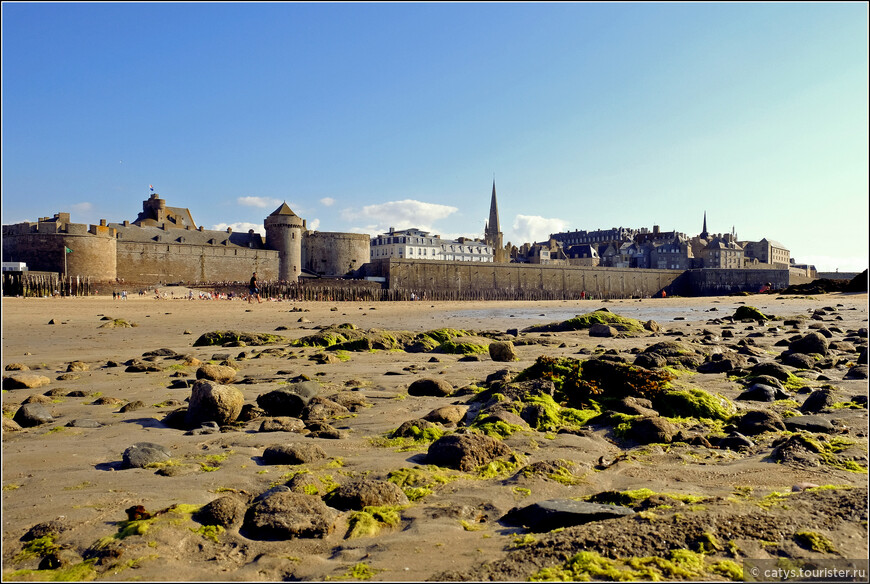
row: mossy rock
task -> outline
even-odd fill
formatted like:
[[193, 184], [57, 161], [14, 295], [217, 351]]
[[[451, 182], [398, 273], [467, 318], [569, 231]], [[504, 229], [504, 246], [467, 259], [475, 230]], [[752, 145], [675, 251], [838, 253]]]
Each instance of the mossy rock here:
[[437, 349], [441, 345], [438, 341], [424, 333], [419, 335], [413, 339], [413, 341], [407, 344], [404, 348], [407, 352], [414, 353], [418, 353], [431, 352]]
[[597, 403], [591, 401], [590, 408], [578, 409], [560, 406], [550, 395], [533, 395], [519, 402], [519, 415], [538, 431], [552, 431], [567, 427], [576, 429], [601, 413]]
[[769, 320], [773, 317], [765, 316], [761, 311], [754, 307], [745, 305], [737, 308], [733, 316], [734, 320], [745, 321], [762, 321]]
[[[351, 340], [349, 336], [341, 332], [334, 328], [323, 330], [317, 333], [293, 341], [291, 345], [295, 347], [321, 347], [326, 348], [345, 343]], [[357, 340], [360, 337], [356, 336]]]
[[490, 340], [481, 337], [471, 336], [462, 336], [447, 340], [441, 343], [438, 349], [441, 353], [467, 355], [488, 353]]
[[417, 441], [432, 442], [443, 436], [445, 432], [438, 425], [423, 419], [418, 419], [405, 422], [389, 434], [389, 438], [407, 438]]
[[371, 339], [367, 337], [343, 342], [326, 346], [331, 351], [367, 352], [373, 350], [374, 347]]
[[583, 480], [583, 467], [575, 462], [562, 459], [556, 459], [556, 460], [542, 461], [530, 464], [522, 468], [513, 478], [542, 478], [570, 486], [580, 484]]
[[643, 324], [638, 320], [617, 315], [604, 308], [557, 323], [552, 323], [544, 325], [537, 325], [524, 329], [524, 332], [561, 332], [588, 329], [597, 324], [606, 325], [614, 328], [621, 333], [632, 335], [639, 335], [648, 333]]
[[687, 390], [676, 390], [668, 391], [653, 400], [654, 408], [664, 416], [671, 417], [684, 417], [705, 418], [726, 421], [736, 414], [735, 406], [726, 398], [721, 396], [715, 396], [701, 389], [694, 388]]
[[661, 355], [666, 358], [694, 355], [699, 353], [696, 349], [684, 343], [677, 341], [661, 341], [649, 346], [643, 350], [643, 353], [655, 353]]
[[427, 331], [421, 334], [421, 336], [428, 336], [440, 344], [441, 344], [457, 337], [462, 337], [472, 335], [469, 331], [459, 329], [444, 328]]
[[252, 333], [233, 331], [213, 331], [201, 335], [193, 344], [193, 346], [222, 346], [226, 345], [243, 346], [241, 343], [245, 345], [263, 345], [287, 342], [287, 339], [281, 336], [265, 333]]

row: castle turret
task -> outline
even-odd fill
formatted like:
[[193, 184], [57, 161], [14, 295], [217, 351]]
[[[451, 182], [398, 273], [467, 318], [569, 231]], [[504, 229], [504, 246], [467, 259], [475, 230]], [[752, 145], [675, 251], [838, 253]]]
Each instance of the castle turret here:
[[266, 235], [266, 247], [279, 252], [278, 279], [289, 282], [296, 282], [301, 273], [302, 263], [302, 237], [306, 229], [305, 221], [295, 214], [285, 202], [264, 220]]

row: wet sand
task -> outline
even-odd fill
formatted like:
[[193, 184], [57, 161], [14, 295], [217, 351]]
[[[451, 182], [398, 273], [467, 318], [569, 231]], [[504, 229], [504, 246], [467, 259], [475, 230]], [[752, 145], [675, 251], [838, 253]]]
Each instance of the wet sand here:
[[[3, 579], [34, 579], [41, 556], [26, 557], [21, 537], [35, 524], [57, 520], [63, 529], [54, 542], [76, 554], [70, 567], [89, 558], [98, 540], [115, 535], [133, 504], [155, 511], [178, 505], [200, 506], [229, 493], [247, 500], [284, 481], [297, 468], [261, 464], [263, 449], [280, 442], [315, 442], [327, 453], [324, 460], [303, 465], [306, 470], [339, 483], [362, 477], [384, 479], [394, 470], [426, 466], [426, 443], [407, 450], [384, 444], [383, 437], [401, 424], [447, 404], [467, 404], [471, 397], [414, 397], [406, 389], [415, 379], [437, 377], [457, 388], [483, 384], [487, 376], [503, 368], [518, 373], [543, 355], [584, 359], [608, 349], [632, 362], [635, 353], [662, 340], [697, 341], [731, 326], [737, 337], [719, 342], [723, 348], [750, 337], [771, 362], [784, 348], [775, 343], [809, 330], [813, 310], [832, 308], [821, 323], [849, 335], [868, 326], [867, 294], [831, 294], [809, 298], [770, 295], [601, 301], [337, 303], [160, 299], [132, 296], [125, 301], [108, 298], [2, 299], [4, 379], [14, 373], [8, 367], [19, 362], [51, 382], [35, 389], [3, 389], [4, 418], [9, 419], [26, 398], [43, 396], [54, 422], [3, 433]], [[800, 483], [867, 489], [867, 474], [821, 465], [810, 468], [768, 461], [776, 436], [763, 436], [749, 452], [684, 445], [639, 446], [614, 438], [612, 428], [594, 428], [585, 433], [517, 432], [504, 440], [527, 463], [567, 459], [583, 470], [573, 484], [509, 474], [487, 478], [452, 470], [438, 471], [451, 480], [432, 486], [432, 493], [401, 510], [399, 524], [367, 537], [345, 538], [349, 512], [343, 512], [328, 537], [269, 541], [247, 539], [235, 527], [209, 539], [190, 516], [169, 512], [146, 533], [117, 540], [117, 556], [84, 562], [86, 576], [104, 580], [188, 581], [371, 580], [389, 581], [526, 579], [542, 568], [562, 563], [544, 551], [525, 556], [516, 541], [527, 533], [500, 520], [511, 508], [549, 499], [581, 498], [608, 490], [648, 490], [707, 498], [707, 504], [681, 511], [713, 529], [728, 512], [747, 517], [758, 511], [786, 515], [789, 510], [755, 504], [774, 493], [790, 493]], [[246, 404], [297, 374], [319, 381], [323, 396], [352, 392], [369, 405], [330, 422], [344, 434], [342, 439], [311, 438], [299, 433], [258, 432], [257, 419], [231, 432], [194, 436], [161, 423], [167, 414], [183, 405], [191, 390], [170, 388], [178, 373], [192, 379], [196, 368], [158, 360], [160, 371], [127, 374], [124, 364], [163, 347], [208, 362], [218, 354], [230, 354], [238, 367]], [[268, 347], [192, 347], [202, 333], [223, 330], [278, 334], [294, 340], [317, 332], [316, 327], [350, 323], [361, 329], [420, 332], [442, 328], [501, 332], [562, 320], [603, 307], [624, 317], [655, 321], [664, 329], [655, 335], [617, 338], [590, 337], [588, 331], [535, 334], [537, 342], [516, 346], [518, 361], [500, 364], [484, 354], [475, 362], [457, 355], [384, 351], [350, 352], [346, 360], [321, 364], [309, 358], [320, 349], [288, 347], [282, 355], [258, 354]], [[783, 522], [781, 541], [764, 545], [745, 535], [733, 539], [743, 552], [713, 554], [731, 560], [788, 554], [792, 557], [867, 557], [866, 503], [863, 521], [829, 522], [826, 532], [812, 517], [814, 502], [794, 501], [794, 516], [832, 540], [838, 554], [823, 554], [795, 544], [793, 523]], [[781, 414], [798, 406], [810, 390], [833, 385], [840, 404], [867, 392], [867, 380], [843, 379], [857, 355], [845, 354], [838, 365], [803, 377], [808, 391], [792, 395], [793, 403], [770, 405], [734, 400], [746, 387], [722, 374], [686, 374], [678, 382], [728, 397], [739, 410], [770, 407]], [[123, 469], [119, 464], [124, 450], [138, 441], [165, 445], [186, 470], [172, 477], [149, 469]], [[823, 415], [842, 423], [858, 464], [866, 467], [867, 407], [825, 411]], [[801, 318], [800, 330], [788, 330], [780, 320], [767, 324], [717, 322], [747, 304], [778, 318]], [[94, 419], [99, 428], [67, 427], [68, 421]], [[128, 328], [100, 328], [114, 318], [136, 325]], [[87, 370], [68, 374], [69, 362], [86, 362]], [[629, 524], [613, 523], [615, 531], [600, 536], [616, 538]], [[121, 413], [123, 404], [142, 401], [142, 408]], [[628, 454], [622, 461], [601, 470], [595, 466]], [[565, 543], [552, 534], [549, 550]], [[700, 579], [722, 578], [712, 571]]]

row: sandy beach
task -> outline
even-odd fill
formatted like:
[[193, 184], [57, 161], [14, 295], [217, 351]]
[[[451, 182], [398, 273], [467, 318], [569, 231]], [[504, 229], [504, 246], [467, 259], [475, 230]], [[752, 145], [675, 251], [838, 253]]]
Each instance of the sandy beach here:
[[[2, 529], [3, 580], [90, 579], [109, 581], [191, 581], [372, 580], [376, 581], [577, 579], [597, 572], [571, 559], [588, 552], [631, 579], [742, 580], [744, 561], [785, 559], [867, 559], [867, 294], [830, 294], [808, 297], [769, 295], [629, 300], [486, 303], [413, 302], [381, 303], [186, 300], [187, 289], [177, 288], [173, 297], [2, 299], [3, 364]], [[525, 415], [501, 416], [509, 434], [494, 437], [511, 452], [467, 471], [432, 463], [431, 439], [389, 438], [405, 422], [429, 417], [442, 435], [474, 433], [474, 412], [501, 399], [491, 394], [544, 356], [583, 361], [601, 357], [629, 366], [652, 345], [665, 342], [681, 343], [696, 356], [696, 364], [668, 365], [671, 390], [701, 390], [718, 397], [729, 414], [716, 422], [691, 416], [667, 416], [673, 436], [647, 443], [624, 428], [661, 412], [597, 416], [563, 427], [534, 428]], [[464, 332], [452, 341], [479, 345], [512, 342], [516, 360], [496, 361], [485, 351], [470, 357], [437, 347], [417, 351], [368, 347], [364, 351], [293, 344], [339, 324], [382, 340], [447, 328]], [[168, 422], [169, 415], [188, 406], [192, 386], [207, 363], [236, 370], [225, 384], [243, 395], [246, 415], [210, 434]], [[316, 534], [267, 537], [256, 531], [250, 518], [260, 496], [275, 488], [310, 498], [326, 527]], [[828, 350], [807, 367], [781, 366], [789, 375], [772, 401], [737, 399], [752, 386], [754, 365], [779, 362], [791, 342], [823, 329]], [[632, 513], [543, 531], [512, 521], [509, 513], [545, 501], [603, 501]], [[280, 431], [264, 431], [264, 420], [281, 417], [258, 409], [258, 397], [307, 380], [318, 386], [316, 401]], [[564, 321], [600, 309], [643, 323], [658, 323], [635, 333], [591, 337], [589, 330], [523, 332], [526, 328]], [[408, 498], [394, 505], [335, 507], [337, 487], [361, 481], [397, 484]], [[281, 336], [275, 343], [193, 346], [204, 335], [218, 330]], [[306, 462], [270, 464], [264, 452], [275, 445], [314, 445], [324, 456]], [[170, 453], [167, 461], [140, 468], [127, 465], [124, 452], [136, 443], [158, 444]], [[771, 429], [747, 436], [750, 444], [735, 448], [729, 440], [749, 411], [770, 413]], [[201, 508], [224, 497], [239, 507], [224, 527], [204, 522]], [[27, 401], [41, 404], [51, 419], [24, 428], [12, 420]], [[408, 388], [420, 379], [449, 385], [444, 395], [413, 395]], [[698, 372], [699, 365], [728, 357], [742, 363], [730, 371]], [[754, 306], [771, 320], [734, 321], [735, 310]], [[430, 414], [452, 405], [464, 414], [451, 422]], [[820, 391], [827, 397], [820, 407], [802, 409], [807, 399]], [[367, 512], [372, 529], [363, 534], [353, 529]], [[151, 517], [136, 520], [127, 510], [141, 505]], [[780, 423], [813, 416], [802, 428]], [[303, 473], [319, 488], [299, 486]]]

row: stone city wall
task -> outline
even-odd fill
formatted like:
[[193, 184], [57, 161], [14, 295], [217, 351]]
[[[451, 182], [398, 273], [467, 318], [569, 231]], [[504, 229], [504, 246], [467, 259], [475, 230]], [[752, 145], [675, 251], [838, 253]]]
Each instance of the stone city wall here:
[[540, 265], [532, 264], [500, 264], [467, 262], [421, 261], [392, 258], [373, 262], [365, 266], [363, 276], [385, 276], [389, 290], [411, 291], [429, 298], [533, 299], [614, 298], [636, 298], [660, 295], [663, 291], [670, 296], [700, 296], [729, 294], [739, 292], [758, 292], [768, 281], [775, 290], [789, 286], [789, 270], [739, 270], [731, 269], [673, 270]]
[[349, 272], [354, 272], [370, 260], [370, 239], [368, 235], [362, 234], [309, 231], [303, 239], [302, 252], [304, 268], [319, 275], [328, 276], [343, 276]]
[[386, 276], [390, 290], [416, 290], [418, 294], [429, 293], [426, 297], [443, 296], [449, 291], [459, 298], [467, 296], [498, 299], [577, 298], [583, 297], [600, 298], [623, 298], [653, 296], [665, 289], [669, 295], [686, 293], [681, 270], [650, 270], [529, 264], [504, 264], [469, 262], [421, 261], [393, 258], [366, 265], [365, 276]]
[[790, 276], [788, 269], [773, 270], [769, 269], [699, 269], [687, 271], [690, 296], [701, 296], [724, 295], [740, 292], [758, 293], [761, 288], [769, 283], [774, 290], [783, 289], [789, 286]]
[[[63, 274], [66, 260], [66, 273], [72, 276], [88, 277], [97, 280], [114, 280], [116, 276], [116, 240], [111, 237], [93, 236], [84, 225], [70, 225], [72, 233], [56, 233], [21, 232], [15, 233], [4, 228], [3, 245], [3, 261], [21, 261], [26, 263], [29, 270], [51, 272]], [[64, 253], [64, 247], [71, 249], [72, 253]]]
[[188, 244], [144, 243], [125, 242], [119, 241], [117, 255], [117, 277], [128, 282], [209, 282], [230, 281], [247, 282], [255, 270], [260, 280], [276, 280], [278, 276], [278, 251], [230, 247], [202, 246]]

